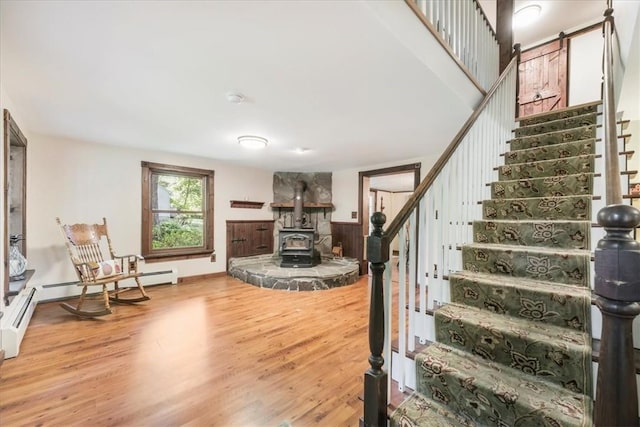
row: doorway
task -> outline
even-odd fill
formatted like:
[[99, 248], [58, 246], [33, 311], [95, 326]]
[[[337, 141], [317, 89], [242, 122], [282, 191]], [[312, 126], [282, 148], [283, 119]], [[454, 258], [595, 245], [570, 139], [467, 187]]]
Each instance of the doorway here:
[[401, 208], [408, 197], [420, 183], [420, 173], [421, 163], [414, 163], [405, 165], [359, 172], [359, 214], [361, 229], [361, 236], [363, 240], [362, 251], [359, 257], [361, 268], [361, 274], [365, 274], [367, 270], [366, 247], [366, 239], [371, 231], [370, 219], [372, 214], [377, 211], [383, 212], [387, 216], [386, 225], [388, 225], [395, 215]]

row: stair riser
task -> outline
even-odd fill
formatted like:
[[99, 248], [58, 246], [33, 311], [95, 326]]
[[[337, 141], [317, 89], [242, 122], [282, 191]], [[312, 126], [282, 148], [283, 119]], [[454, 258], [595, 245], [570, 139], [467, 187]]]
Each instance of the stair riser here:
[[583, 156], [560, 159], [556, 159], [526, 163], [501, 166], [499, 169], [499, 181], [505, 181], [519, 179], [525, 179], [556, 176], [562, 176], [594, 172], [595, 160], [594, 155]]
[[531, 118], [526, 118], [519, 121], [521, 127], [542, 123], [550, 121], [582, 115], [597, 112], [598, 108], [598, 104], [593, 105], [587, 105], [561, 111], [557, 111], [551, 112], [545, 114], [537, 115]]
[[535, 289], [519, 287], [511, 280], [505, 280], [505, 284], [474, 281], [469, 279], [451, 276], [450, 281], [452, 302], [507, 315], [517, 318], [574, 329], [584, 332], [590, 332], [590, 318], [591, 302], [590, 293], [581, 289], [567, 286], [564, 292], [543, 288]]
[[512, 139], [510, 142], [510, 150], [520, 150], [539, 147], [587, 139], [591, 139], [595, 138], [596, 125], [592, 125], [583, 127], [572, 129], [548, 133], [546, 134], [529, 136]]
[[533, 219], [542, 220], [591, 220], [591, 196], [574, 196], [576, 197], [558, 198], [551, 197], [545, 198], [517, 199], [502, 199], [486, 200], [482, 202], [483, 206], [483, 219], [488, 220], [499, 220], [503, 219], [514, 220], [529, 220]]
[[593, 155], [595, 152], [595, 139], [583, 141], [578, 141], [534, 148], [521, 150], [513, 150], [505, 154], [505, 165], [536, 162], [545, 160], [562, 159], [585, 155]]
[[596, 124], [597, 115], [594, 113], [556, 120], [544, 122], [529, 126], [522, 127], [515, 129], [514, 133], [516, 137], [534, 135], [575, 128], [583, 126], [587, 126]]
[[590, 256], [588, 252], [583, 255], [566, 256], [562, 254], [546, 253], [540, 253], [533, 250], [501, 250], [485, 247], [479, 248], [464, 246], [462, 250], [464, 270], [514, 277], [520, 277], [578, 286], [589, 286]]
[[[526, 374], [541, 378], [577, 393], [591, 394], [591, 359], [590, 336], [585, 334], [583, 343], [566, 342], [560, 335], [543, 341], [536, 341], [530, 338], [527, 330], [511, 330], [499, 327], [488, 313], [484, 321], [474, 317], [474, 323], [469, 323], [465, 319], [446, 316], [443, 310], [437, 310], [435, 316], [437, 341], [484, 358], [521, 371]], [[535, 330], [536, 325], [532, 323], [531, 330]], [[583, 345], [588, 341], [590, 345]]]
[[491, 193], [493, 199], [504, 199], [546, 197], [556, 197], [592, 194], [593, 182], [593, 174], [579, 174], [576, 175], [536, 178], [507, 181], [500, 181], [491, 183]]
[[589, 249], [590, 228], [591, 224], [587, 221], [579, 222], [513, 222], [491, 221], [474, 221], [473, 227], [474, 242], [540, 247], [570, 248], [577, 249]]

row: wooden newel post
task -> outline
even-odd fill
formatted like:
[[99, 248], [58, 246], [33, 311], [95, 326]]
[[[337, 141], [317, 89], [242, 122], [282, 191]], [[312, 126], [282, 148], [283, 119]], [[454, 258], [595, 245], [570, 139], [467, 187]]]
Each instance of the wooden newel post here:
[[603, 321], [594, 415], [594, 423], [596, 427], [613, 426], [638, 426], [638, 410], [632, 327], [633, 320], [640, 312], [640, 243], [632, 239], [631, 231], [640, 224], [640, 210], [628, 205], [617, 204], [604, 207], [598, 214], [598, 223], [604, 227], [608, 234], [599, 242], [595, 251], [595, 285], [596, 303], [602, 314]]
[[369, 321], [369, 346], [370, 350], [369, 363], [371, 367], [364, 374], [364, 418], [360, 421], [361, 426], [370, 427], [381, 427], [387, 425], [387, 374], [382, 368], [384, 361], [382, 356], [385, 336], [384, 323], [384, 304], [383, 273], [385, 269], [385, 264], [389, 259], [389, 244], [388, 239], [384, 234], [382, 228], [386, 221], [386, 216], [380, 212], [375, 212], [371, 218], [374, 228], [367, 240], [367, 258], [370, 263], [372, 275]]

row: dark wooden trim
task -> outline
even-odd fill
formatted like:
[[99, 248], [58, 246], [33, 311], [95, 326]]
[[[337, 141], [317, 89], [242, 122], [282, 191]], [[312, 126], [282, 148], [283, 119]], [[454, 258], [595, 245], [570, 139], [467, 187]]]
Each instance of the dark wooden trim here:
[[568, 34], [563, 32], [559, 33], [559, 37], [539, 43], [539, 44], [526, 47], [526, 51], [536, 49], [549, 43], [560, 39], [560, 35], [562, 35], [562, 38], [567, 39], [567, 40], [572, 38], [592, 31], [599, 30], [602, 28], [602, 22], [598, 22], [580, 29], [574, 31]]
[[512, 59], [513, 53], [513, 32], [512, 25], [514, 9], [514, 0], [497, 0], [496, 13], [496, 35], [499, 46], [499, 72], [502, 73]]
[[22, 199], [21, 203], [22, 227], [21, 233], [23, 237], [21, 248], [21, 252], [23, 256], [27, 256], [26, 201], [27, 175], [27, 140], [8, 110], [4, 108], [3, 113], [3, 143], [4, 147], [3, 194], [4, 205], [3, 219], [3, 234], [4, 240], [3, 245], [4, 261], [3, 294], [5, 301], [8, 305], [9, 287], [9, 262], [8, 262], [10, 250], [9, 245], [9, 230], [8, 223], [10, 205], [9, 200], [9, 174], [10, 146], [15, 146], [24, 147], [22, 179]]
[[264, 202], [253, 201], [231, 200], [230, 201], [230, 207], [233, 208], [243, 208], [256, 209], [260, 209], [264, 206]]
[[220, 272], [210, 273], [204, 274], [187, 276], [179, 277], [177, 281], [179, 284], [183, 284], [195, 282], [202, 280], [211, 279], [227, 276], [227, 271], [222, 271]]
[[[471, 73], [466, 66], [455, 54], [446, 42], [442, 38], [440, 34], [423, 14], [413, 0], [405, 0], [405, 2], [411, 9], [418, 18], [447, 53], [460, 69], [480, 92], [483, 95], [487, 95], [485, 90]], [[476, 8], [480, 9], [488, 26], [489, 30], [493, 33], [492, 29], [481, 8], [475, 0]]]
[[[214, 183], [215, 171], [204, 169], [171, 165], [141, 161], [141, 210], [142, 214], [141, 223], [141, 253], [148, 262], [188, 259], [209, 256], [214, 252], [214, 196], [215, 192]], [[171, 175], [179, 175], [197, 177], [204, 180], [205, 192], [203, 197], [204, 211], [204, 227], [203, 246], [195, 248], [186, 248], [155, 250], [151, 248], [152, 224], [150, 177], [154, 173], [163, 173]]]

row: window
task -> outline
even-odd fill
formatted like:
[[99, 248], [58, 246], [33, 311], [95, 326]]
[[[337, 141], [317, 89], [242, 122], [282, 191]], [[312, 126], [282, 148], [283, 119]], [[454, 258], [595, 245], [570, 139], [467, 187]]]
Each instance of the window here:
[[214, 171], [152, 163], [142, 161], [142, 254], [147, 260], [160, 259], [182, 259], [209, 256], [213, 251], [213, 219]]

